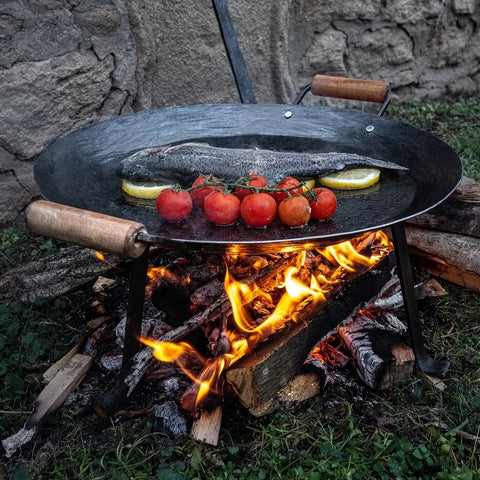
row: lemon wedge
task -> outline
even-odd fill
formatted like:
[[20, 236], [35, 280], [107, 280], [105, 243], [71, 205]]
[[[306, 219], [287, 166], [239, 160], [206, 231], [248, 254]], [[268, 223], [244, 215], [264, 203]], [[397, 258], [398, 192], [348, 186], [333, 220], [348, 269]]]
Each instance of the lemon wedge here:
[[323, 177], [319, 178], [319, 182], [324, 186], [330, 188], [350, 190], [366, 188], [375, 184], [378, 182], [380, 175], [380, 170], [375, 168], [359, 168], [332, 173]]
[[126, 179], [122, 179], [122, 190], [128, 195], [137, 198], [152, 199], [157, 198], [161, 191], [167, 188], [171, 188], [174, 186], [171, 184], [165, 184], [161, 185], [149, 182], [133, 182]]
[[305, 181], [304, 180], [302, 190], [303, 188], [303, 192], [307, 192], [309, 190], [313, 190], [313, 189], [315, 185], [315, 179], [309, 179]]

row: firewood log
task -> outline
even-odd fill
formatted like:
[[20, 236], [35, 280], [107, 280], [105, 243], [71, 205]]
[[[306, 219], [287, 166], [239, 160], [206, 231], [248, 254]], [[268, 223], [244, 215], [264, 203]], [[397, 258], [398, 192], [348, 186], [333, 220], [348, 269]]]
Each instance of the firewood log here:
[[[98, 415], [105, 417], [113, 416], [117, 412], [124, 408], [126, 401], [155, 360], [152, 354], [152, 348], [146, 347], [136, 354], [127, 364], [121, 373], [114, 378], [108, 386], [105, 392], [96, 400], [94, 408]], [[227, 296], [224, 292], [213, 304], [189, 319], [182, 325], [167, 333], [158, 340], [174, 342], [179, 340], [211, 320], [231, 312], [231, 305]], [[260, 286], [287, 266], [291, 260], [287, 258], [280, 258], [276, 263], [265, 268], [249, 279], [251, 283], [256, 283]]]
[[226, 379], [237, 394], [242, 404], [253, 414], [264, 404], [272, 399], [300, 369], [312, 348], [322, 339], [327, 337], [344, 320], [364, 303], [376, 295], [391, 275], [393, 255], [389, 255], [375, 267], [374, 271], [368, 271], [344, 284], [330, 295], [328, 302], [321, 304], [310, 304], [304, 308], [298, 321], [282, 332], [278, 333], [233, 364], [226, 372]]
[[399, 382], [411, 377], [415, 361], [415, 356], [412, 350], [397, 333], [389, 330], [374, 320], [363, 315], [356, 315], [343, 326], [339, 327], [338, 332], [346, 348], [351, 354], [354, 360], [358, 374], [365, 384], [376, 390], [384, 390]]
[[433, 209], [428, 212], [408, 220], [406, 224], [433, 230], [454, 233], [480, 238], [480, 184], [466, 177], [463, 177], [461, 183], [449, 198]]
[[0, 302], [9, 302], [15, 300], [32, 302], [40, 298], [49, 299], [54, 299], [77, 289], [94, 281], [100, 275], [104, 275], [115, 269], [115, 264], [120, 265], [121, 259], [110, 255], [106, 256], [107, 261], [101, 261], [96, 258], [93, 250], [75, 246], [71, 246], [62, 249], [58, 252], [22, 266], [7, 273], [0, 278]]
[[409, 249], [415, 263], [426, 268], [433, 274], [452, 282], [466, 287], [480, 293], [480, 238], [450, 233], [439, 232], [412, 227], [407, 227], [406, 232]]

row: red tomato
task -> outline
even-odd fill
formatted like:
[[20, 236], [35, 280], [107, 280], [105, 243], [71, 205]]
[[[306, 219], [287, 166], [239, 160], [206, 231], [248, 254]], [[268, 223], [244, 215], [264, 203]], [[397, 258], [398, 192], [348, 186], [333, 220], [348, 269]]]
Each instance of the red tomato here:
[[217, 225], [230, 225], [236, 222], [240, 213], [240, 200], [232, 193], [225, 193], [222, 191], [215, 191], [206, 197], [204, 205], [204, 210], [206, 215], [209, 220]]
[[[198, 207], [203, 208], [205, 199], [209, 194], [215, 191], [223, 190], [223, 186], [217, 186], [210, 186], [200, 187], [195, 189], [190, 192], [194, 204]], [[192, 187], [196, 187], [196, 186], [204, 184], [208, 185], [209, 181], [207, 176], [200, 176], [193, 182]]]
[[280, 203], [278, 207], [278, 215], [284, 224], [290, 227], [299, 227], [308, 223], [311, 215], [311, 208], [307, 199], [302, 195], [297, 195], [292, 197], [287, 198]]
[[334, 193], [330, 189], [318, 187], [313, 190], [316, 200], [310, 200], [311, 214], [312, 217], [319, 220], [322, 220], [330, 218], [336, 210], [337, 206], [337, 199]]
[[264, 227], [271, 223], [276, 216], [277, 210], [277, 205], [274, 199], [268, 193], [254, 193], [248, 195], [241, 201], [240, 212], [243, 219], [246, 224], [253, 227]]
[[183, 220], [188, 216], [192, 209], [193, 205], [190, 193], [185, 190], [180, 190], [164, 189], [158, 196], [156, 202], [157, 209], [160, 215], [168, 222], [179, 222]]
[[[272, 197], [276, 200], [278, 206], [284, 199], [285, 199], [290, 195], [292, 196], [303, 193], [303, 189], [300, 181], [292, 177], [287, 177], [278, 184], [276, 188], [281, 189], [289, 189], [287, 194], [287, 191], [281, 192], [275, 192], [271, 193]], [[291, 189], [289, 188], [297, 186], [298, 185], [301, 187]]]
[[[248, 178], [249, 178], [248, 182], [244, 185], [254, 188], [261, 188], [266, 187], [268, 183], [265, 177], [261, 175], [257, 174], [250, 174]], [[241, 200], [254, 192], [250, 189], [237, 187], [234, 192], [237, 197]]]

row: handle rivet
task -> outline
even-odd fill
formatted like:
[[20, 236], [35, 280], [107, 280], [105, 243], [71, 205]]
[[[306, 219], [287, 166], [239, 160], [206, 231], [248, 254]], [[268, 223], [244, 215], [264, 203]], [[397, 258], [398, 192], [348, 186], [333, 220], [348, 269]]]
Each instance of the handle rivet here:
[[373, 131], [375, 127], [373, 125], [369, 125], [366, 127], [366, 131], [370, 133], [371, 132]]
[[284, 117], [287, 118], [287, 119], [292, 117], [293, 113], [290, 111], [288, 110], [284, 112]]

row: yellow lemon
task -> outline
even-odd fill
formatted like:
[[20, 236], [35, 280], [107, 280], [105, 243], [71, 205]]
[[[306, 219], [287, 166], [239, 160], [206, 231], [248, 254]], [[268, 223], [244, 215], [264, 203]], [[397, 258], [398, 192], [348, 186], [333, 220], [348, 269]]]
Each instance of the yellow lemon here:
[[312, 190], [315, 186], [315, 179], [309, 179], [305, 181], [301, 183], [303, 183], [303, 187], [302, 188], [304, 193], [305, 191]]
[[323, 177], [319, 178], [319, 182], [325, 187], [338, 189], [362, 189], [373, 185], [378, 182], [380, 175], [380, 170], [375, 168], [359, 168], [332, 173]]
[[133, 197], [140, 198], [148, 199], [152, 199], [157, 198], [161, 191], [167, 188], [171, 188], [174, 186], [171, 184], [167, 184], [161, 185], [149, 182], [133, 182], [126, 179], [122, 179], [122, 190], [127, 194]]

